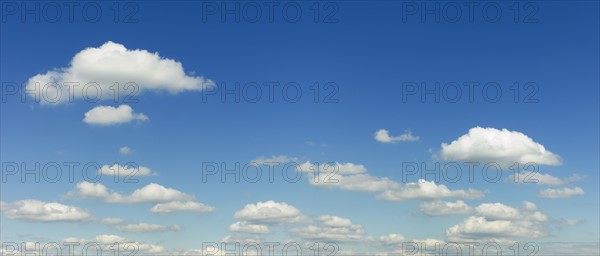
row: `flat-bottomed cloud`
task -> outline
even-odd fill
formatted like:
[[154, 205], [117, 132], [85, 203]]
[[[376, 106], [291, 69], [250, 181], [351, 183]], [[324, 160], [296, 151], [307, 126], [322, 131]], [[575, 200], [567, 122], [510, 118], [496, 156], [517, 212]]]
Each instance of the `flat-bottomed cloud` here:
[[420, 139], [419, 136], [414, 136], [410, 131], [406, 131], [405, 133], [398, 136], [392, 136], [390, 135], [388, 130], [384, 129], [381, 129], [376, 132], [374, 136], [376, 141], [378, 141], [384, 143], [394, 143], [406, 141], [417, 141]]
[[148, 121], [148, 117], [142, 113], [135, 113], [132, 108], [128, 105], [123, 104], [117, 107], [107, 106], [97, 106], [85, 113], [83, 121], [88, 124], [92, 125], [105, 126], [121, 124], [129, 123], [135, 120], [139, 122], [143, 122]]
[[468, 132], [449, 144], [442, 143], [441, 148], [441, 156], [443, 160], [469, 161], [478, 162], [496, 162], [500, 164], [507, 165], [518, 163], [522, 164], [531, 163], [539, 165], [557, 165], [561, 163], [560, 157], [549, 151], [542, 145], [534, 141], [526, 135], [520, 132], [504, 129], [500, 130], [492, 128], [473, 127]]
[[[89, 98], [103, 100], [110, 100], [122, 97], [138, 94], [143, 91], [165, 91], [174, 94], [186, 91], [198, 91], [213, 87], [215, 82], [200, 76], [191, 76], [186, 74], [181, 63], [172, 59], [164, 58], [157, 53], [152, 53], [146, 50], [140, 49], [132, 50], [127, 48], [123, 45], [109, 41], [97, 48], [86, 48], [75, 55], [71, 61], [70, 66], [51, 70], [43, 74], [35, 75], [28, 80], [26, 88], [30, 95], [40, 99], [42, 104], [58, 104], [67, 102], [73, 99]], [[119, 86], [120, 90], [116, 90], [115, 83]]]
[[88, 211], [78, 207], [52, 202], [45, 202], [37, 200], [21, 200], [11, 203], [1, 203], [1, 211], [6, 218], [19, 220], [39, 222], [74, 222], [90, 220], [92, 219], [93, 215]]

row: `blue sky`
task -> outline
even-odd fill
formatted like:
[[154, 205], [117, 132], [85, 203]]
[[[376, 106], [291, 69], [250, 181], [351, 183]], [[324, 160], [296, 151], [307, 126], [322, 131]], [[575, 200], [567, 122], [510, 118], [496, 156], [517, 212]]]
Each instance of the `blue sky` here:
[[[35, 9], [35, 2], [3, 2], [0, 36], [1, 115], [2, 207], [0, 241], [5, 244], [28, 242], [136, 242], [140, 254], [202, 254], [202, 243], [294, 242], [302, 246], [305, 255], [314, 242], [337, 244], [336, 255], [410, 254], [407, 243], [441, 244], [471, 242], [494, 242], [506, 248], [514, 243], [536, 243], [542, 255], [599, 254], [599, 120], [599, 4], [593, 1], [518, 2], [519, 15], [515, 16], [515, 2], [478, 2], [472, 23], [467, 16], [469, 2], [458, 2], [462, 15], [458, 22], [449, 22], [454, 5], [431, 1], [424, 6], [411, 1], [285, 2], [275, 8], [271, 23], [264, 2], [224, 2], [180, 1], [174, 2], [97, 3], [102, 12], [95, 23], [82, 14], [82, 6], [75, 7], [72, 23], [63, 2], [58, 5], [63, 15], [53, 24], [54, 7], [41, 2], [34, 15], [23, 14], [23, 4]], [[35, 101], [35, 93], [47, 93], [47, 82], [59, 84], [64, 92], [65, 82], [96, 83], [104, 92], [98, 101], [89, 100], [81, 90], [75, 90], [71, 100], [64, 93], [58, 102]], [[38, 173], [53, 162], [61, 166], [62, 175], [57, 182], [35, 182], [30, 174], [24, 183], [19, 176], [27, 170]], [[235, 181], [231, 173], [223, 183], [219, 175], [226, 169], [241, 175], [247, 163], [261, 166], [262, 175], [258, 182]], [[518, 184], [510, 182], [514, 164], [535, 166], [536, 184]], [[436, 165], [459, 164], [462, 176], [455, 182], [444, 179], [442, 167], [425, 176], [420, 176]], [[482, 166], [493, 163], [503, 169], [499, 181], [485, 181]], [[281, 13], [283, 6], [300, 7], [302, 14], [295, 23]], [[333, 172], [334, 183], [316, 182], [308, 168], [319, 166], [322, 179]], [[503, 11], [496, 23], [481, 14], [483, 5]], [[422, 7], [433, 8], [439, 3], [440, 23], [430, 14], [423, 19]], [[103, 173], [101, 180], [83, 179], [83, 166], [90, 163], [89, 174]], [[242, 12], [258, 6], [262, 14], [258, 22], [249, 22], [253, 15]], [[279, 163], [274, 169], [274, 182], [269, 182], [265, 162]], [[234, 8], [240, 5], [240, 23], [221, 8]], [[110, 87], [115, 81], [121, 88], [119, 101], [114, 99]], [[302, 176], [294, 182], [287, 182], [282, 174], [287, 163], [287, 174]], [[76, 163], [74, 180], [69, 180], [66, 163]], [[136, 183], [124, 183], [125, 175], [135, 168]], [[219, 166], [217, 174], [204, 177], [213, 163]], [[468, 162], [479, 163], [469, 181]], [[466, 84], [476, 83], [471, 102]], [[457, 102], [452, 102], [456, 86], [462, 90]], [[432, 90], [439, 82], [439, 91], [423, 95], [424, 88]], [[420, 167], [414, 175], [408, 173], [412, 163]], [[274, 84], [273, 98], [269, 100], [268, 84]], [[253, 103], [256, 84], [262, 95]], [[240, 90], [223, 96], [225, 90], [233, 90], [238, 82]], [[298, 87], [302, 92], [294, 103], [292, 99]], [[518, 168], [522, 178], [531, 169]], [[315, 23], [315, 5], [320, 13]], [[116, 178], [109, 173], [119, 170]]]

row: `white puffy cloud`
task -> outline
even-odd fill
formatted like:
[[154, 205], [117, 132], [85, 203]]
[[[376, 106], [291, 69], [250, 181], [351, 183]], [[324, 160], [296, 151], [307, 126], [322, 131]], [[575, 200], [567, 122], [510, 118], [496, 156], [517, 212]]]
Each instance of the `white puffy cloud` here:
[[417, 182], [401, 183], [394, 181], [386, 177], [379, 177], [373, 176], [367, 173], [367, 169], [362, 165], [347, 163], [322, 164], [318, 165], [309, 162], [305, 162], [297, 167], [298, 171], [302, 171], [308, 175], [310, 185], [314, 186], [336, 188], [353, 191], [370, 192], [380, 192], [376, 197], [379, 199], [393, 201], [450, 198], [474, 199], [483, 197], [484, 192], [472, 189], [464, 190], [451, 190], [444, 185], [437, 185], [432, 181], [430, 182], [422, 179]]
[[[109, 41], [97, 48], [88, 48], [81, 51], [74, 56], [69, 67], [55, 69], [43, 74], [38, 74], [30, 78], [27, 83], [26, 88], [30, 95], [40, 99], [42, 103], [55, 104], [67, 102], [72, 99], [88, 98], [93, 99], [109, 100], [130, 95], [135, 95], [147, 90], [154, 91], [166, 91], [174, 94], [186, 91], [198, 91], [213, 87], [215, 82], [199, 76], [191, 76], [186, 74], [181, 63], [171, 59], [163, 58], [158, 54], [139, 49], [133, 50], [128, 49], [123, 45]], [[71, 83], [79, 83], [75, 86], [69, 85]], [[118, 91], [115, 83], [119, 84]]]
[[[120, 237], [116, 235], [111, 235], [103, 234], [95, 237], [94, 241], [105, 244], [110, 244], [114, 243], [123, 242], [127, 240], [126, 238]], [[85, 241], [85, 239], [76, 239], [70, 238], [74, 240], [67, 240], [70, 241]]]
[[475, 208], [478, 215], [486, 217], [490, 219], [510, 219], [508, 220], [517, 219], [520, 215], [521, 214], [519, 210], [515, 208], [499, 203], [483, 203]]
[[328, 215], [324, 215], [317, 218], [320, 224], [316, 225], [311, 225], [304, 227], [290, 229], [290, 233], [303, 239], [326, 241], [349, 242], [358, 241], [363, 242], [371, 238], [366, 237], [363, 227], [360, 225], [352, 223], [349, 219]]
[[130, 195], [124, 196], [117, 193], [113, 193], [110, 197], [107, 198], [107, 202], [124, 203], [133, 203], [156, 202], [165, 202], [177, 200], [190, 200], [194, 198], [192, 196], [171, 188], [167, 188], [161, 185], [155, 183], [151, 183], [141, 188], [136, 190]]
[[246, 221], [242, 221], [240, 222], [236, 222], [230, 225], [229, 227], [229, 231], [234, 232], [244, 233], [259, 234], [266, 234], [270, 233], [268, 226], [264, 225], [257, 224], [253, 224]]
[[325, 226], [334, 227], [346, 227], [351, 226], [353, 225], [350, 219], [329, 215], [323, 215], [318, 218], [319, 222], [320, 220]]
[[133, 203], [156, 202], [165, 202], [177, 200], [189, 200], [193, 199], [193, 196], [184, 193], [177, 190], [171, 188], [167, 188], [161, 185], [155, 183], [151, 183], [141, 188], [136, 190], [130, 195], [124, 196], [117, 193], [112, 194], [107, 200], [108, 202], [125, 203]]
[[398, 136], [390, 136], [389, 131], [384, 129], [381, 129], [376, 132], [375, 132], [374, 136], [375, 140], [376, 140], [383, 143], [395, 143], [405, 141], [418, 141], [420, 137], [416, 136], [413, 136], [410, 131], [406, 131], [405, 133]]
[[118, 164], [114, 164], [111, 166], [107, 165], [103, 165], [98, 171], [99, 174], [104, 175], [112, 176], [133, 177], [157, 176], [157, 174], [153, 172], [150, 168], [142, 166], [122, 166]]
[[208, 206], [204, 204], [191, 201], [184, 202], [180, 201], [172, 201], [174, 202], [162, 203], [157, 204], [150, 209], [151, 213], [166, 214], [176, 212], [210, 212], [215, 210], [215, 208], [211, 206]]
[[307, 174], [310, 185], [314, 186], [338, 188], [346, 190], [368, 192], [376, 192], [390, 189], [399, 188], [400, 184], [387, 178], [374, 177], [366, 173], [366, 168], [363, 166], [350, 163], [346, 163], [322, 164], [318, 165], [309, 162], [305, 162], [297, 167], [297, 170]]
[[242, 210], [235, 212], [234, 217], [237, 219], [261, 223], [288, 223], [302, 221], [303, 216], [299, 210], [295, 207], [283, 202], [276, 202], [271, 200], [264, 202], [260, 202], [253, 204], [247, 204]]
[[449, 215], [462, 214], [466, 213], [471, 212], [472, 208], [465, 203], [463, 200], [458, 200], [454, 202], [439, 201], [427, 202], [422, 203], [420, 207], [420, 211], [429, 216], [436, 216]]
[[517, 209], [500, 203], [485, 203], [481, 204], [475, 208], [476, 215], [484, 217], [490, 220], [529, 220], [539, 222], [544, 222], [548, 220], [547, 216], [539, 211], [536, 205], [532, 202], [524, 201], [521, 209]]
[[126, 146], [124, 146], [119, 149], [119, 153], [122, 155], [128, 155], [133, 153], [133, 150], [130, 148]]
[[441, 156], [443, 160], [451, 160], [481, 162], [496, 162], [505, 165], [509, 165], [513, 163], [519, 163], [523, 164], [532, 162], [541, 165], [557, 165], [562, 162], [559, 156], [549, 151], [542, 145], [534, 141], [526, 135], [520, 132], [504, 129], [500, 130], [493, 128], [474, 127], [469, 130], [468, 134], [463, 135], [449, 144], [442, 143], [441, 148]]
[[314, 240], [321, 240], [341, 242], [364, 241], [364, 230], [360, 229], [354, 229], [351, 227], [347, 227], [335, 228], [331, 227], [323, 226], [310, 225], [310, 226], [298, 228], [294, 228], [290, 230], [292, 234], [299, 237], [303, 239]]
[[[81, 182], [76, 185], [77, 191], [77, 195], [87, 198], [105, 198], [110, 196], [110, 194], [107, 188], [103, 185], [99, 183], [93, 183], [85, 181]], [[70, 197], [74, 196], [72, 193], [68, 193], [66, 197]]]
[[407, 241], [405, 237], [403, 235], [399, 234], [392, 233], [384, 236], [380, 236], [378, 240], [380, 242], [384, 244], [385, 245], [397, 245], [399, 244]]
[[181, 229], [178, 225], [168, 226], [161, 225], [157, 224], [141, 223], [136, 223], [134, 224], [119, 225], [115, 227], [119, 230], [119, 231], [137, 233], [148, 232], [156, 232], [173, 231], [177, 231]]
[[405, 183], [400, 189], [392, 190], [387, 190], [376, 196], [379, 199], [392, 201], [413, 200], [417, 199], [422, 200], [445, 198], [477, 199], [484, 196], [484, 192], [472, 189], [464, 190], [451, 190], [446, 186], [442, 184], [437, 186], [434, 182], [420, 179], [416, 182]]
[[22, 200], [11, 203], [4, 203], [2, 206], [2, 212], [4, 216], [9, 219], [39, 222], [76, 222], [90, 220], [94, 217], [89, 211], [73, 206], [66, 205], [54, 202], [46, 202], [35, 200]]
[[116, 108], [111, 106], [97, 106], [85, 113], [84, 122], [91, 125], [105, 126], [121, 124], [128, 123], [135, 120], [142, 122], [147, 121], [148, 117], [142, 113], [134, 113], [133, 109], [128, 105], [122, 104]]
[[540, 185], [559, 186], [570, 184], [583, 179], [583, 177], [577, 174], [573, 174], [572, 176], [565, 178], [560, 178], [553, 176], [549, 174], [545, 174], [536, 172], [523, 172], [516, 174], [511, 174], [507, 179], [508, 181], [513, 182], [519, 184], [523, 184], [532, 183]]
[[467, 218], [460, 223], [447, 229], [446, 232], [447, 241], [453, 242], [472, 241], [493, 241], [501, 243], [509, 243], [516, 240], [526, 238], [537, 238], [545, 236], [543, 224], [548, 221], [548, 217], [543, 213], [538, 210], [536, 205], [530, 202], [525, 201], [520, 210], [500, 203], [485, 203], [478, 206], [475, 209], [476, 214]]
[[542, 190], [538, 192], [538, 196], [542, 198], [553, 199], [555, 199], [568, 198], [573, 196], [584, 195], [585, 193], [583, 189], [579, 187], [570, 188], [566, 187], [562, 187], [564, 188], [554, 189], [548, 189]]
[[[151, 183], [141, 188], [134, 191], [129, 195], [124, 195], [117, 192], [109, 192], [105, 186], [99, 183], [92, 183], [85, 181], [76, 184], [77, 191], [76, 194], [85, 198], [101, 198], [110, 203], [152, 203], [176, 201], [182, 200], [183, 201], [193, 200], [193, 196], [184, 193], [174, 189], [165, 187], [155, 183]], [[68, 194], [68, 196], [73, 196], [73, 194]]]
[[310, 179], [309, 181], [311, 185], [321, 187], [330, 187], [353, 191], [371, 192], [388, 191], [401, 188], [401, 184], [394, 181], [386, 177], [376, 177], [368, 174], [348, 175], [343, 175], [335, 174], [330, 176], [326, 175], [321, 175], [316, 179]]
[[461, 223], [446, 230], [446, 234], [449, 240], [454, 242], [463, 241], [475, 241], [480, 240], [492, 241], [500, 243], [508, 243], [519, 238], [538, 238], [544, 235], [538, 228], [532, 229], [531, 226], [535, 224], [528, 222], [517, 222], [506, 220], [496, 220], [490, 221], [483, 217], [470, 216]]

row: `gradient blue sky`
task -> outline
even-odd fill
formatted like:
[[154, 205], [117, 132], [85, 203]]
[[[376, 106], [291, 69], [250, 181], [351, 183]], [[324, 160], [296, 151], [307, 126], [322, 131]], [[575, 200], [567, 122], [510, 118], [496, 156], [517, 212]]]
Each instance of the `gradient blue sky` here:
[[[129, 104], [134, 111], [148, 116], [148, 121], [105, 126], [91, 125], [82, 121], [85, 113], [100, 105], [116, 107], [122, 103], [109, 100], [92, 103], [81, 100], [55, 106], [34, 102], [33, 98], [8, 95], [1, 105], [1, 155], [4, 173], [5, 163], [92, 162], [107, 164], [132, 162], [148, 167], [159, 175], [139, 178], [139, 184], [114, 183], [108, 176], [98, 183], [126, 195], [152, 182], [195, 196], [195, 201], [215, 207], [213, 212], [158, 215], [147, 211], [154, 203], [114, 204], [95, 199], [67, 196], [82, 179], [52, 183], [21, 182], [14, 175], [1, 184], [1, 201], [10, 206], [3, 210], [0, 242], [61, 241], [68, 237], [93, 238], [102, 234], [112, 234], [135, 241], [164, 246], [166, 252], [199, 249], [202, 242], [217, 242], [228, 236], [254, 236], [228, 231], [229, 225], [239, 220], [233, 215], [247, 205], [271, 200], [298, 208], [308, 220], [299, 224], [268, 224], [272, 233], [258, 236], [265, 241], [313, 241], [295, 236], [292, 229], [317, 223], [318, 216], [331, 215], [349, 219], [364, 229], [362, 240], [378, 240], [362, 243], [339, 239], [340, 249], [356, 253], [398, 252], [396, 247], [381, 245], [380, 236], [399, 233], [408, 241], [428, 239], [448, 241], [447, 230], [478, 212], [429, 217], [420, 210], [421, 203], [462, 200], [472, 208], [492, 202], [520, 209], [523, 201], [533, 202], [548, 219], [540, 224], [541, 237], [512, 237], [514, 241], [546, 243], [549, 253], [598, 253], [599, 235], [599, 83], [599, 3], [594, 1], [560, 1], [536, 2], [538, 23], [514, 22], [509, 2], [498, 2], [504, 12], [498, 23], [485, 22], [479, 14], [471, 24], [464, 16], [458, 23], [421, 21], [418, 13], [402, 21], [403, 2], [377, 1], [335, 2], [337, 23], [312, 22], [311, 2], [300, 2], [304, 14], [298, 23], [285, 22], [278, 12], [272, 24], [264, 17], [259, 23], [221, 21], [218, 13], [202, 21], [203, 2], [178, 1], [173, 3], [154, 1], [137, 4], [136, 23], [114, 23], [109, 3], [102, 4], [103, 15], [98, 23], [85, 22], [77, 11], [73, 24], [65, 18], [56, 23], [25, 21], [18, 15], [1, 14], [0, 81], [24, 84], [33, 76], [70, 65], [72, 57], [88, 47], [98, 48], [110, 40], [131, 50], [142, 49], [181, 63], [186, 74], [216, 81], [218, 89], [239, 82], [295, 82], [301, 85], [304, 93], [299, 103], [289, 103], [277, 94], [274, 101], [235, 102], [231, 96], [224, 101], [203, 91], [184, 91], [174, 94], [159, 90], [147, 90], [136, 96], [139, 102]], [[477, 126], [522, 133], [561, 158], [560, 165], [539, 164], [539, 173], [565, 179], [575, 174], [584, 177], [567, 185], [513, 184], [504, 180], [490, 184], [477, 175], [474, 184], [462, 179], [456, 183], [440, 182], [452, 190], [489, 190], [481, 199], [445, 198], [393, 201], [377, 199], [374, 192], [312, 186], [304, 176], [298, 183], [285, 183], [276, 175], [276, 183], [221, 182], [215, 176], [202, 183], [202, 162], [247, 163], [259, 157], [286, 156], [297, 162], [338, 162], [364, 165], [372, 177], [386, 177], [402, 184], [402, 162], [434, 163], [441, 154], [441, 144], [454, 142]], [[31, 199], [79, 207], [99, 218], [122, 218], [127, 223], [148, 223], [182, 227], [177, 231], [130, 233], [96, 221], [33, 221], [6, 216], [15, 202]], [[504, 89], [500, 102], [491, 103], [477, 94], [473, 102], [467, 102], [465, 94], [459, 103], [435, 102], [431, 96], [424, 101], [413, 95], [403, 102], [403, 82], [446, 83], [496, 82]], [[337, 84], [336, 103], [314, 102], [309, 86], [316, 82]], [[536, 103], [514, 102], [510, 87], [514, 83], [537, 83]], [[581, 187], [585, 194], [558, 199], [541, 198], [539, 190]], [[388, 144], [375, 140], [374, 133], [385, 128], [393, 137], [409, 131], [420, 139]], [[557, 250], [560, 243], [590, 243], [592, 248]], [[131, 147], [133, 154], [120, 155], [119, 147]], [[505, 239], [503, 235], [490, 235], [484, 239]], [[418, 182], [415, 176], [406, 182]]]

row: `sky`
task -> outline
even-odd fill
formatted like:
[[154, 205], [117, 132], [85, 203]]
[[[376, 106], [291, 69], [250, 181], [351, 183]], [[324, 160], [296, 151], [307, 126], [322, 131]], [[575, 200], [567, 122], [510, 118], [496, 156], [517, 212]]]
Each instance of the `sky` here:
[[600, 4], [595, 1], [452, 1], [222, 1], [70, 2], [2, 1], [0, 12], [0, 156], [1, 160], [0, 207], [0, 254], [68, 255], [69, 249], [77, 255], [188, 255], [489, 255], [580, 255], [600, 255], [600, 135], [600, 50]]

